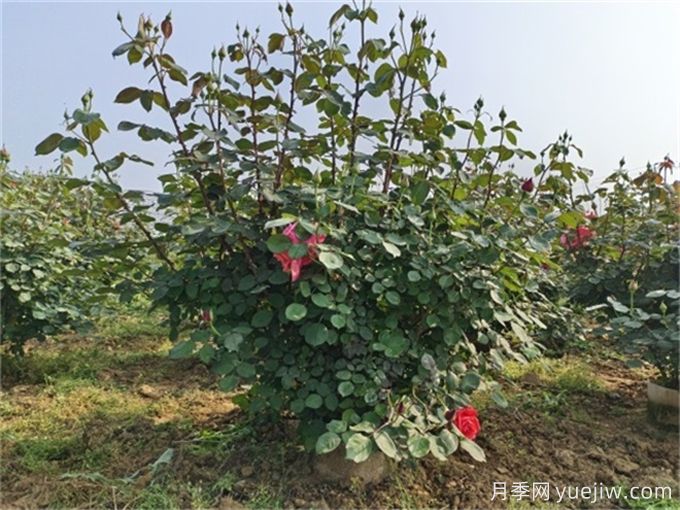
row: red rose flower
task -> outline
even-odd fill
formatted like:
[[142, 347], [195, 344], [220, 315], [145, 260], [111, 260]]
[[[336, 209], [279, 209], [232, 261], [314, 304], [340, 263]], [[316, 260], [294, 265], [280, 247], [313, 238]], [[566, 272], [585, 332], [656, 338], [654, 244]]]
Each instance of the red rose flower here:
[[530, 193], [534, 190], [534, 185], [533, 180], [534, 179], [530, 178], [523, 182], [521, 186], [521, 190], [525, 192]]
[[444, 415], [468, 440], [474, 440], [480, 431], [481, 427], [476, 409], [471, 406], [467, 406], [455, 410], [455, 412], [449, 411]]

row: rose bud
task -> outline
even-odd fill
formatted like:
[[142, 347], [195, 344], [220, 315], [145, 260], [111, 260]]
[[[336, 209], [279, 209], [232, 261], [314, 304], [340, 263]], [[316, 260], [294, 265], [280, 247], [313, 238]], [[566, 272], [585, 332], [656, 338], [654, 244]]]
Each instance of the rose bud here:
[[165, 39], [169, 39], [171, 36], [173, 32], [173, 28], [171, 20], [171, 16], [172, 15], [168, 14], [161, 24], [161, 31]]
[[534, 186], [533, 179], [529, 178], [522, 183], [521, 188], [523, 192], [530, 193], [534, 190]]

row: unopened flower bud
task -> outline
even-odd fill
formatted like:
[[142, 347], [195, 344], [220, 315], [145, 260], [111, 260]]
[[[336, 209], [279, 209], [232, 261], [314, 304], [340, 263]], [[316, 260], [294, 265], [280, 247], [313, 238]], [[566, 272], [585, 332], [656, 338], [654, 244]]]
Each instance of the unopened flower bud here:
[[3, 145], [1, 149], [0, 150], [0, 163], [9, 163], [10, 159], [10, 155], [4, 145]]
[[662, 302], [659, 307], [660, 311], [661, 311], [662, 315], [666, 315], [666, 313], [668, 308], [665, 302]]
[[288, 16], [292, 16], [293, 12], [294, 12], [293, 8], [291, 4], [287, 2], [286, 4], [285, 11]]
[[630, 292], [634, 292], [638, 290], [639, 286], [639, 285], [636, 280], [630, 280], [628, 287], [628, 288]]
[[171, 13], [168, 13], [168, 14], [165, 18], [161, 24], [161, 31], [165, 39], [169, 39], [171, 36], [173, 32], [173, 27], [171, 21]]

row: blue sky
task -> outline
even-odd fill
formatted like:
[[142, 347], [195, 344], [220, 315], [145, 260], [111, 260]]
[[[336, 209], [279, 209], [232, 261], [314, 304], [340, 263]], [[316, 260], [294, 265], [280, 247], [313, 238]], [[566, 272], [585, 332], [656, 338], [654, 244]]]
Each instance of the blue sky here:
[[[449, 68], [436, 80], [434, 91], [446, 91], [449, 101], [465, 112], [481, 94], [491, 114], [496, 115], [501, 106], [525, 129], [519, 145], [537, 152], [567, 128], [585, 153], [580, 163], [604, 177], [624, 155], [631, 169], [643, 167], [648, 160], [658, 161], [667, 153], [680, 158], [680, 2], [601, 3], [589, 2], [523, 2], [471, 3], [402, 1], [375, 3], [381, 19], [369, 36], [386, 37], [401, 4], [409, 17], [418, 12], [427, 15], [430, 27], [436, 29], [438, 45], [448, 56]], [[114, 131], [120, 120], [142, 121], [167, 127], [168, 119], [143, 112], [138, 106], [113, 105], [112, 100], [120, 89], [130, 85], [143, 85], [148, 77], [139, 66], [129, 67], [125, 60], [111, 58], [111, 50], [124, 40], [115, 17], [119, 10], [133, 28], [141, 11], [159, 20], [171, 9], [175, 26], [170, 48], [177, 61], [192, 72], [209, 66], [212, 46], [233, 41], [235, 24], [261, 27], [263, 33], [281, 29], [275, 2], [117, 2], [42, 3], [2, 1], [2, 97], [0, 142], [11, 152], [13, 168], [49, 169], [53, 164], [52, 157], [34, 157], [34, 146], [48, 134], [59, 130], [64, 110], [78, 107], [81, 94], [90, 86], [95, 92], [95, 109], [101, 113], [113, 132], [100, 144], [100, 151], [109, 156], [121, 150], [136, 152], [159, 163], [156, 167], [134, 166], [123, 168], [120, 177], [124, 187], [151, 190], [160, 189], [155, 177], [164, 171], [165, 147], [139, 143], [133, 134]], [[306, 2], [293, 3], [308, 32], [325, 35], [328, 18], [341, 2]], [[89, 175], [91, 162], [76, 159], [77, 174]]]

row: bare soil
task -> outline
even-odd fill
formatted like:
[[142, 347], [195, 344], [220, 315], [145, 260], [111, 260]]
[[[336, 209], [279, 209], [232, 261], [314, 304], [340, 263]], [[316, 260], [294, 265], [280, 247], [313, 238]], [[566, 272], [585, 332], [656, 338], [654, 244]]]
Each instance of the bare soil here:
[[[480, 395], [482, 433], [478, 439], [489, 460], [480, 465], [461, 452], [445, 463], [432, 459], [399, 465], [386, 480], [374, 486], [321, 484], [315, 477], [310, 456], [295, 447], [290, 427], [280, 423], [253, 423], [234, 404], [233, 397], [217, 390], [215, 378], [198, 362], [168, 360], [157, 339], [143, 339], [133, 345], [138, 354], [121, 358], [112, 355], [123, 346], [77, 342], [36, 345], [21, 364], [3, 375], [3, 392], [0, 404], [2, 454], [0, 508], [275, 508], [523, 508], [531, 500], [518, 501], [509, 494], [514, 483], [551, 483], [551, 500], [542, 507], [603, 508], [667, 508], [680, 508], [678, 500], [641, 503], [624, 499], [599, 501], [569, 500], [557, 504], [554, 488], [568, 486], [672, 487], [673, 498], [679, 498], [678, 432], [651, 424], [647, 416], [645, 380], [652, 375], [648, 370], [631, 371], [618, 359], [578, 355], [551, 362], [552, 370], [577, 366], [576, 376], [556, 378], [541, 370], [516, 374], [505, 382], [510, 405], [501, 410]], [[507, 500], [492, 499], [494, 482], [507, 483]]]

